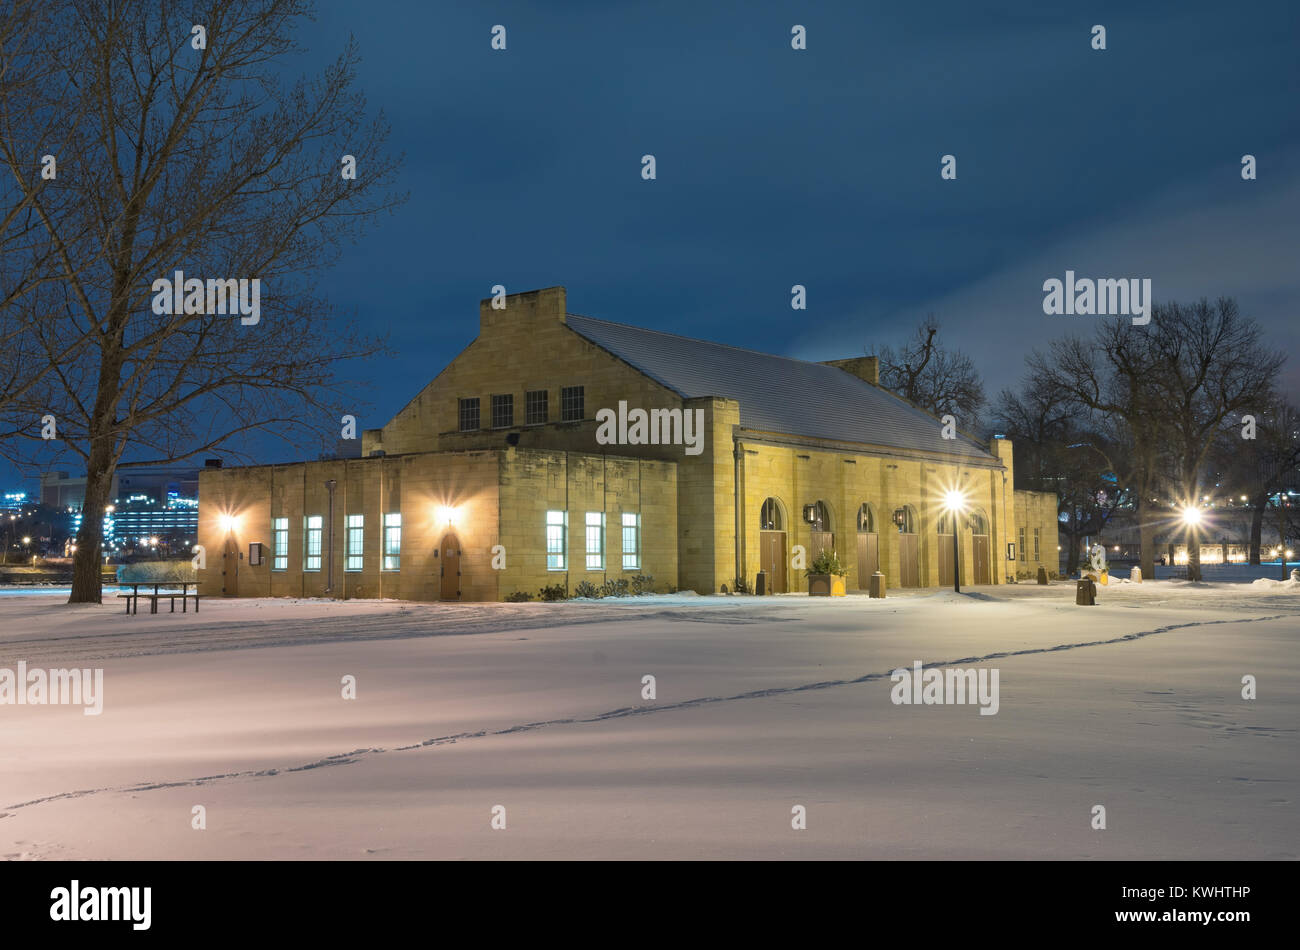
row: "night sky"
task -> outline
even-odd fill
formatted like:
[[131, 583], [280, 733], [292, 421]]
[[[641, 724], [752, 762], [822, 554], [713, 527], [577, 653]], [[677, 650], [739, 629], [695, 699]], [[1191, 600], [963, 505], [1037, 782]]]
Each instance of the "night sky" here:
[[[1231, 294], [1269, 330], [1269, 343], [1291, 355], [1285, 386], [1295, 395], [1300, 375], [1300, 240], [1300, 5], [1293, 2], [918, 3], [790, 2], [332, 2], [323, 0], [317, 21], [302, 32], [298, 72], [319, 68], [354, 33], [363, 54], [360, 88], [392, 124], [391, 151], [404, 153], [407, 205], [377, 223], [323, 283], [336, 304], [389, 337], [398, 355], [354, 366], [372, 408], [359, 418], [359, 429], [381, 426], [477, 334], [477, 303], [498, 282], [512, 293], [562, 283], [572, 312], [809, 359], [846, 358], [899, 339], [932, 311], [952, 343], [976, 359], [990, 396], [1019, 379], [1027, 349], [1068, 331], [1088, 332], [1097, 317], [1044, 316], [1042, 282], [1072, 269], [1082, 276], [1151, 277], [1156, 301]], [[257, 461], [287, 461], [297, 454], [268, 442]], [[790, 287], [808, 286], [808, 312], [790, 310]], [[940, 156], [956, 155], [958, 180], [940, 180]], [[1241, 155], [1258, 158], [1258, 181], [1241, 180]], [[658, 180], [642, 181], [640, 158], [656, 155]], [[490, 29], [507, 27], [508, 50], [490, 50]], [[807, 27], [808, 50], [791, 50], [793, 24]], [[1107, 28], [1107, 50], [1090, 48], [1093, 23]]]

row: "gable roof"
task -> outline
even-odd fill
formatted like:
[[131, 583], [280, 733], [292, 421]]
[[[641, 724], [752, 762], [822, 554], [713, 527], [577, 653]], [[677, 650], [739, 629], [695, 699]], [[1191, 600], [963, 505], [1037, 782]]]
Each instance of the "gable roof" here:
[[945, 453], [983, 462], [995, 457], [979, 443], [959, 433], [955, 440], [942, 440], [938, 420], [890, 392], [830, 365], [788, 358], [567, 313], [566, 326], [684, 398], [719, 396], [739, 401], [741, 426], [761, 431], [914, 450]]

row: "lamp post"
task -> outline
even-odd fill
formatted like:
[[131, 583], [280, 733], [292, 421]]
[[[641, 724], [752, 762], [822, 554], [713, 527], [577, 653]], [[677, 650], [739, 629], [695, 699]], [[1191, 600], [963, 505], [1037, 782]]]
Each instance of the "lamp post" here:
[[958, 514], [964, 511], [966, 499], [963, 493], [957, 490], [950, 490], [945, 495], [945, 507], [952, 519], [953, 555], [953, 570], [954, 592], [961, 593], [960, 582], [959, 539]]
[[1186, 527], [1186, 535], [1188, 574], [1188, 581], [1201, 581], [1199, 550], [1197, 548], [1195, 560], [1193, 556], [1193, 540], [1202, 516], [1200, 509], [1193, 506], [1185, 506], [1182, 511], [1182, 519]]

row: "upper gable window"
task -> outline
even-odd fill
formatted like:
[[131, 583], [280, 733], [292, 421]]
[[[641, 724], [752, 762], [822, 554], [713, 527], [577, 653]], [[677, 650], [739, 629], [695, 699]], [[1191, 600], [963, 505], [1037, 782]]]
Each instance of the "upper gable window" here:
[[480, 401], [477, 397], [470, 399], [459, 399], [459, 408], [458, 412], [459, 424], [459, 432], [474, 431], [480, 429]]
[[561, 422], [581, 421], [585, 416], [584, 391], [583, 386], [563, 387], [561, 393], [562, 398], [561, 402], [562, 413]]
[[492, 425], [494, 429], [511, 427], [514, 423], [513, 410], [513, 395], [508, 393], [503, 395], [492, 395], [491, 400]]
[[548, 390], [526, 392], [526, 425], [545, 424], [548, 420]]

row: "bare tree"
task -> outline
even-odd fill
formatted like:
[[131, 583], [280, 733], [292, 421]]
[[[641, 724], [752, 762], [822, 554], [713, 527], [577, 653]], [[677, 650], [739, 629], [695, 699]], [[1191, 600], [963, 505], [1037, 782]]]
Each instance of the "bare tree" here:
[[981, 379], [971, 359], [962, 353], [944, 348], [939, 339], [940, 324], [930, 315], [915, 330], [911, 338], [897, 349], [887, 345], [878, 350], [880, 381], [883, 387], [937, 416], [951, 414], [958, 419], [962, 428], [972, 431], [978, 427], [979, 413], [986, 400]]
[[1071, 574], [1079, 568], [1081, 539], [1101, 533], [1127, 496], [1114, 474], [1121, 447], [1108, 437], [1090, 409], [1032, 372], [1023, 380], [1020, 391], [1003, 390], [998, 399], [994, 416], [996, 427], [1015, 443], [1015, 484], [1019, 487], [1056, 494], [1060, 529], [1068, 541], [1066, 574]]
[[[1151, 342], [1154, 361], [1151, 383], [1170, 432], [1169, 457], [1177, 503], [1187, 510], [1198, 510], [1204, 487], [1203, 483], [1211, 450], [1231, 421], [1253, 406], [1266, 406], [1273, 399], [1273, 386], [1285, 357], [1262, 346], [1260, 329], [1254, 321], [1240, 315], [1235, 299], [1219, 298], [1213, 305], [1204, 299], [1188, 306], [1173, 302], [1153, 308]], [[1200, 580], [1200, 531], [1194, 521], [1187, 531], [1189, 580]]]
[[[1036, 352], [1029, 359], [1031, 370], [1045, 385], [1059, 388], [1114, 426], [1115, 440], [1125, 446], [1125, 466], [1116, 473], [1131, 492], [1141, 537], [1141, 567], [1145, 576], [1153, 571], [1156, 518], [1175, 514], [1159, 497], [1173, 493], [1176, 507], [1196, 508], [1208, 454], [1229, 419], [1251, 405], [1266, 402], [1282, 358], [1261, 346], [1258, 325], [1240, 316], [1234, 301], [1222, 299], [1215, 303], [1155, 305], [1149, 326], [1134, 326], [1127, 318], [1102, 323], [1090, 342], [1073, 336], [1052, 343], [1049, 357]], [[1199, 579], [1199, 536], [1194, 526], [1188, 531], [1189, 579]]]
[[[1279, 398], [1263, 408], [1244, 414], [1253, 417], [1253, 422], [1238, 419], [1222, 435], [1216, 448], [1225, 490], [1230, 496], [1244, 496], [1251, 512], [1248, 559], [1251, 564], [1261, 563], [1262, 531], [1266, 513], [1275, 496], [1283, 492], [1300, 488], [1300, 412], [1287, 399]], [[1252, 438], [1243, 438], [1248, 424], [1253, 426]], [[1278, 505], [1286, 507], [1279, 496]]]
[[[292, 29], [312, 13], [306, 0], [207, 0], [184, 14], [169, 2], [128, 4], [102, 0], [68, 0], [60, 21], [46, 26], [75, 39], [55, 55], [58, 68], [77, 92], [80, 120], [71, 127], [60, 169], [60, 203], [29, 187], [26, 193], [56, 250], [65, 306], [34, 329], [53, 370], [24, 403], [28, 412], [45, 405], [57, 419], [59, 444], [86, 462], [87, 484], [74, 567], [72, 602], [99, 601], [103, 511], [116, 467], [176, 460], [214, 449], [249, 433], [272, 432], [290, 441], [337, 425], [343, 362], [379, 349], [349, 321], [335, 320], [313, 281], [374, 216], [402, 200], [390, 190], [398, 164], [382, 151], [388, 130], [381, 116], [367, 120], [364, 100], [354, 89], [358, 51], [352, 42], [321, 76], [286, 85], [281, 78], [294, 47]], [[83, 336], [89, 341], [69, 358], [55, 358]], [[240, 309], [223, 296], [235, 287], [240, 280]], [[355, 163], [355, 178], [345, 178], [346, 156]], [[177, 294], [170, 285], [178, 271], [185, 277]], [[33, 425], [20, 433], [36, 439]]]
[[[32, 329], [60, 304], [61, 282], [56, 248], [43, 225], [35, 198], [41, 196], [48, 207], [59, 207], [64, 197], [59, 194], [56, 153], [62, 154], [70, 119], [76, 120], [77, 97], [57, 68], [54, 52], [66, 46], [68, 39], [48, 32], [49, 17], [67, 11], [61, 1], [13, 0], [0, 7], [0, 409], [28, 397], [51, 370], [52, 362], [67, 359], [85, 342], [84, 338], [70, 340], [67, 348], [48, 358]], [[0, 421], [0, 455], [11, 445]]]

